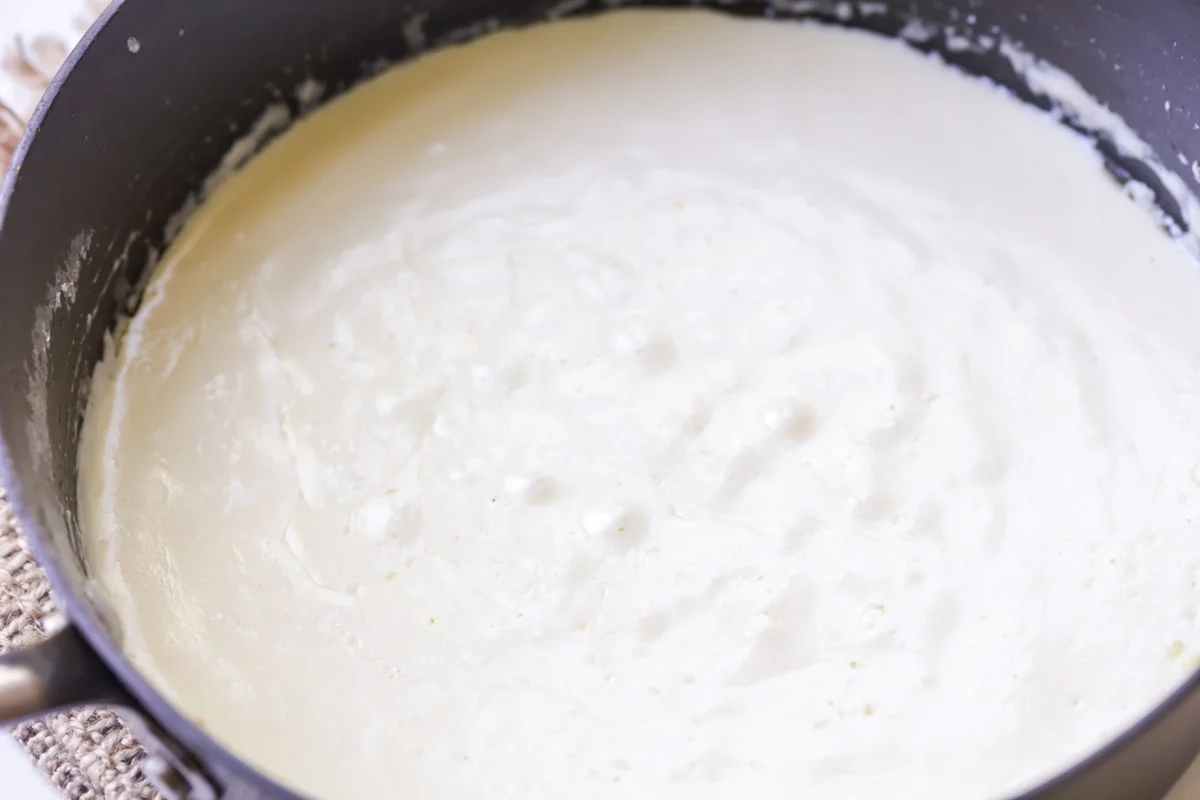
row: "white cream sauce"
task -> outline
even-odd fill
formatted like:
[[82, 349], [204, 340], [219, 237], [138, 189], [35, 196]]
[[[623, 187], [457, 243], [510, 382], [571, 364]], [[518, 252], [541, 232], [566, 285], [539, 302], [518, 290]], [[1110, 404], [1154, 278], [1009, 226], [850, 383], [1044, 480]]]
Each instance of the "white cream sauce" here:
[[123, 621], [127, 651], [164, 692], [229, 746], [292, 785], [321, 798], [638, 797], [970, 797], [1013, 791], [1068, 765], [1142, 714], [1197, 664], [1200, 537], [1200, 282], [1193, 263], [1107, 177], [1095, 152], [1046, 117], [897, 43], [862, 34], [690, 12], [623, 12], [487, 37], [389, 72], [302, 122], [214, 194], [170, 249], [118, 348], [98, 371], [81, 454], [81, 515], [91, 566]]

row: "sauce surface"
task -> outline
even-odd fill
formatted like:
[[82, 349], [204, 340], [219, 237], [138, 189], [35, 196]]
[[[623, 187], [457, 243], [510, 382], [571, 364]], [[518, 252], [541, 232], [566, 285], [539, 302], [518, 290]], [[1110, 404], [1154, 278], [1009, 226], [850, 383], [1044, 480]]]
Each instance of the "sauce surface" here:
[[298, 124], [210, 198], [165, 256], [119, 346], [98, 370], [81, 448], [80, 516], [92, 572], [117, 609], [130, 655], [157, 686], [228, 746], [294, 787], [326, 800], [372, 797], [969, 797], [1016, 791], [1077, 759], [1144, 713], [1196, 665], [1200, 498], [1200, 280], [1190, 259], [1107, 178], [1097, 153], [1046, 117], [899, 44], [859, 33], [685, 12], [626, 11], [490, 36], [392, 70]]

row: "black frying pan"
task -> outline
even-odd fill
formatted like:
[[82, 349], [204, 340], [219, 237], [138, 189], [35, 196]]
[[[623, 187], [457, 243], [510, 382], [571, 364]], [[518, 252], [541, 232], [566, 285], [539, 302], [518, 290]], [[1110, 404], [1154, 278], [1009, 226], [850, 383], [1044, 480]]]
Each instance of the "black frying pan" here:
[[[131, 288], [170, 235], [168, 222], [269, 104], [283, 102], [301, 112], [294, 88], [310, 76], [326, 86], [328, 98], [385, 65], [415, 54], [405, 24], [423, 14], [424, 46], [443, 44], [473, 23], [523, 24], [556, 13], [597, 13], [612, 3], [524, 0], [124, 0], [109, 10], [71, 56], [30, 125], [0, 196], [0, 475], [69, 622], [41, 646], [0, 657], [0, 719], [11, 722], [87, 702], [120, 705], [150, 753], [142, 768], [167, 795], [183, 799], [296, 797], [216, 743], [156, 693], [119, 651], [113, 617], [88, 583], [76, 522], [76, 451], [89, 378], [118, 310], [136, 301]], [[995, 50], [949, 48], [947, 37], [1001, 34], [1068, 72], [1128, 122], [1193, 189], [1197, 182], [1175, 155], [1200, 156], [1200, 0], [914, 0], [867, 4], [869, 15], [846, 3], [734, 0], [718, 4], [729, 13], [784, 18], [805, 15], [893, 34], [914, 18], [929, 24], [937, 35], [914, 46], [942, 52], [946, 60], [1006, 85], [1025, 100], [1043, 105]], [[1145, 719], [1097, 754], [1027, 796], [1047, 800], [1094, 800], [1162, 797], [1200, 750], [1200, 673]], [[1121, 156], [1110, 142], [1097, 142], [1117, 179], [1137, 178], [1155, 190], [1165, 212], [1178, 217], [1179, 209], [1145, 164]]]

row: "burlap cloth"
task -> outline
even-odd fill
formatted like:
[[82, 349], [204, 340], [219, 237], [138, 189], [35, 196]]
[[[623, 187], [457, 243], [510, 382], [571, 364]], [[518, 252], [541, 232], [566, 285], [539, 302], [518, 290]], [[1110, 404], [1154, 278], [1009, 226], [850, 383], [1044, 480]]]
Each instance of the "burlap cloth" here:
[[[157, 794], [146, 782], [136, 767], [144, 754], [126, 727], [110, 709], [88, 708], [18, 726], [12, 733], [56, 788], [69, 798], [124, 800], [128, 798], [158, 798]], [[42, 619], [55, 608], [48, 583], [23, 538], [0, 486], [0, 652], [32, 644], [43, 638]], [[36, 94], [43, 90], [73, 44], [54, 37], [34, 37], [12, 43], [2, 54], [0, 69]], [[24, 113], [0, 100], [0, 173], [6, 166], [26, 120]], [[101, 10], [105, 3], [91, 0], [81, 3], [80, 32]], [[11, 797], [0, 784], [0, 797]]]
[[[143, 754], [126, 727], [112, 711], [100, 708], [89, 708], [18, 726], [13, 733], [51, 782], [66, 796], [72, 798], [153, 798], [158, 796], [141, 776], [137, 766]], [[55, 607], [48, 582], [35, 561], [17, 526], [2, 492], [0, 492], [0, 652], [12, 647], [26, 646], [43, 638], [41, 619]], [[0, 796], [6, 796], [0, 787]]]

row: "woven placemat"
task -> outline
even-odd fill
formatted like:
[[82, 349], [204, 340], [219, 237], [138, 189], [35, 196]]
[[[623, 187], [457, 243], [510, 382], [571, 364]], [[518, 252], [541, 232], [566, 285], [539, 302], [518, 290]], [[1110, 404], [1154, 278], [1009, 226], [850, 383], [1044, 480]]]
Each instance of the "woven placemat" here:
[[[12, 733], [53, 785], [72, 800], [121, 800], [159, 797], [137, 770], [144, 753], [114, 711], [102, 708], [85, 708], [16, 727]], [[55, 609], [49, 584], [20, 532], [3, 491], [0, 487], [0, 652], [33, 644], [44, 638], [42, 620]], [[73, 43], [51, 36], [37, 36], [15, 41], [0, 55], [0, 70], [38, 96], [45, 89]], [[24, 112], [0, 100], [0, 174], [6, 168], [27, 119]], [[78, 25], [81, 31], [104, 8], [104, 0], [86, 0]], [[0, 787], [0, 796], [8, 796]]]
[[[144, 753], [116, 714], [105, 708], [87, 708], [16, 727], [12, 732], [53, 785], [69, 798], [117, 800], [158, 797], [136, 768]], [[42, 619], [55, 609], [49, 585], [20, 532], [4, 496], [0, 491], [0, 652], [33, 644], [43, 638]]]

